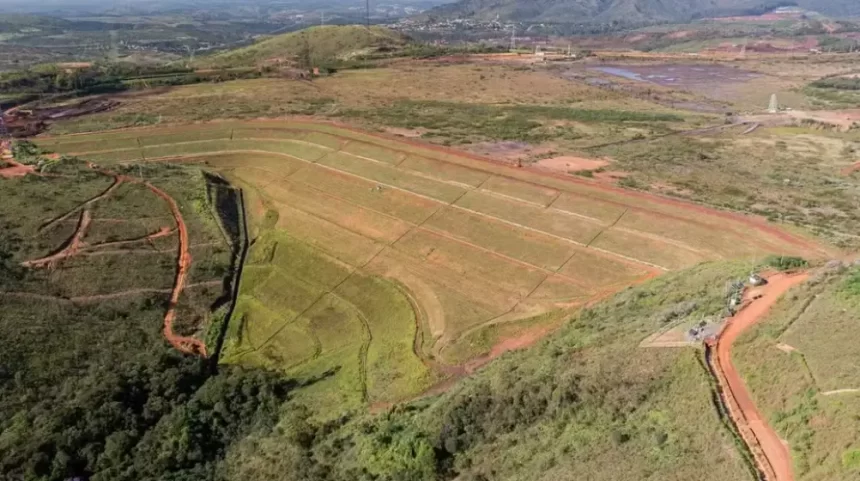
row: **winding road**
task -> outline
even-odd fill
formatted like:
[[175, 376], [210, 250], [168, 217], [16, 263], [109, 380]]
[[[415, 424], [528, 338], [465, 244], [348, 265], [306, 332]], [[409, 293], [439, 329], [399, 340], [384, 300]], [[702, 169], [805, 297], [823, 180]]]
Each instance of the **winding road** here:
[[734, 343], [744, 331], [759, 322], [782, 295], [792, 288], [808, 279], [808, 274], [775, 274], [768, 277], [768, 284], [762, 288], [754, 289], [757, 294], [749, 304], [730, 320], [717, 341], [715, 361], [718, 380], [722, 386], [729, 413], [734, 420], [742, 437], [750, 449], [766, 481], [794, 481], [792, 462], [788, 446], [762, 416], [756, 406], [748, 389], [731, 360], [731, 350]]

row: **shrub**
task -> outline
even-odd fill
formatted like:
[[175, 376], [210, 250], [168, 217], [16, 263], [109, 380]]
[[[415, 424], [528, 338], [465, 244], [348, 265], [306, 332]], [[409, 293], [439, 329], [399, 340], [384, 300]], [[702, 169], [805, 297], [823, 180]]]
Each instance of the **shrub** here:
[[860, 449], [854, 449], [846, 451], [842, 454], [842, 463], [844, 468], [849, 469], [860, 469]]
[[764, 263], [766, 266], [774, 268], [781, 271], [785, 271], [807, 267], [810, 264], [804, 259], [799, 257], [785, 256], [769, 256]]
[[855, 296], [860, 296], [860, 271], [854, 271], [846, 280], [842, 287], [842, 291], [850, 295]]

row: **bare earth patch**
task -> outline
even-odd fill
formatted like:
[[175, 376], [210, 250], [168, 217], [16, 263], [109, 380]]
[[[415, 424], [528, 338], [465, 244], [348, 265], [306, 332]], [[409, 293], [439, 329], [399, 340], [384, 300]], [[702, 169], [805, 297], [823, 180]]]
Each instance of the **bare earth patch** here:
[[571, 172], [587, 171], [600, 169], [610, 165], [609, 161], [602, 159], [591, 159], [572, 156], [560, 156], [541, 160], [535, 163], [535, 166], [544, 169], [566, 173]]
[[0, 167], [0, 177], [7, 178], [22, 177], [35, 172], [35, 169], [31, 166], [24, 165], [13, 161], [7, 161], [11, 165], [7, 167]]
[[385, 128], [385, 132], [396, 136], [410, 138], [420, 138], [428, 131], [425, 129], [411, 129], [392, 127]]

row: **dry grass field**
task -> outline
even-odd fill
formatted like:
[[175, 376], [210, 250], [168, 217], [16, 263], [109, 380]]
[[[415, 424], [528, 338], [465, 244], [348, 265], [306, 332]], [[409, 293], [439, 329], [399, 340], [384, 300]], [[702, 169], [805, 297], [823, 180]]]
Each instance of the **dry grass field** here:
[[707, 260], [755, 258], [771, 253], [821, 255], [808, 239], [787, 233], [759, 219], [716, 211], [666, 198], [621, 189], [566, 175], [557, 175], [501, 164], [432, 146], [368, 134], [332, 125], [295, 121], [247, 121], [38, 138], [41, 147], [105, 164], [162, 160], [196, 163], [218, 171], [244, 190], [253, 244], [242, 282], [237, 313], [231, 326], [222, 361], [279, 368], [316, 381], [302, 395], [338, 405], [393, 402], [421, 392], [468, 360], [493, 352], [493, 343], [513, 342], [556, 325], [562, 313], [664, 272], [688, 267]]

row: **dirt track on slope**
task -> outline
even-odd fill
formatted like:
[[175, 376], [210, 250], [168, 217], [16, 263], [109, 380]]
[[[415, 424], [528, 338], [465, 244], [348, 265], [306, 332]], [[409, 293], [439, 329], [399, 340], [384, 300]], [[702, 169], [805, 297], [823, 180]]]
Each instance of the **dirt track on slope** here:
[[793, 275], [776, 274], [768, 278], [768, 285], [760, 291], [762, 296], [751, 301], [749, 305], [731, 319], [717, 341], [716, 347], [715, 368], [719, 382], [723, 389], [728, 410], [736, 425], [741, 436], [749, 447], [766, 481], [794, 481], [792, 462], [788, 446], [763, 418], [755, 404], [750, 393], [731, 360], [731, 350], [734, 343], [744, 331], [762, 319], [783, 294], [793, 287], [803, 282], [809, 277], [807, 273]]
[[91, 214], [89, 208], [84, 208], [81, 214], [79, 222], [75, 232], [67, 243], [67, 245], [59, 251], [46, 257], [29, 261], [22, 263], [24, 267], [32, 268], [53, 265], [63, 259], [76, 255], [84, 245], [83, 238], [87, 231], [92, 220]]
[[[41, 232], [66, 219], [80, 209], [81, 213], [77, 229], [64, 247], [55, 253], [43, 258], [22, 262], [23, 267], [35, 268], [54, 265], [59, 261], [76, 255], [87, 246], [83, 240], [92, 219], [89, 207], [95, 203], [110, 196], [123, 182], [142, 184], [169, 205], [179, 233], [179, 253], [177, 261], [177, 273], [171, 293], [170, 303], [164, 318], [163, 333], [168, 342], [179, 351], [189, 354], [207, 357], [207, 349], [204, 342], [196, 338], [177, 335], [173, 329], [178, 302], [186, 285], [192, 260], [190, 252], [188, 230], [176, 201], [164, 191], [147, 182], [99, 168], [95, 163], [88, 163], [88, 167], [115, 180], [108, 189], [64, 214], [45, 223], [39, 230]], [[171, 235], [175, 230], [163, 226], [160, 230], [140, 238], [89, 246], [89, 247], [110, 246], [151, 240]]]
[[23, 177], [24, 176], [35, 173], [34, 167], [21, 164], [11, 159], [6, 159], [2, 161], [10, 165], [6, 167], [0, 168], [0, 177], [5, 178]]
[[177, 261], [177, 273], [168, 309], [164, 319], [163, 333], [165, 337], [177, 350], [190, 354], [202, 355], [207, 358], [207, 351], [206, 346], [201, 340], [191, 337], [177, 335], [173, 330], [173, 326], [176, 316], [176, 309], [183, 290], [187, 282], [188, 273], [190, 269], [192, 260], [190, 252], [188, 230], [178, 205], [174, 199], [166, 193], [148, 182], [142, 183], [150, 190], [167, 202], [175, 219], [179, 233], [179, 255]]

